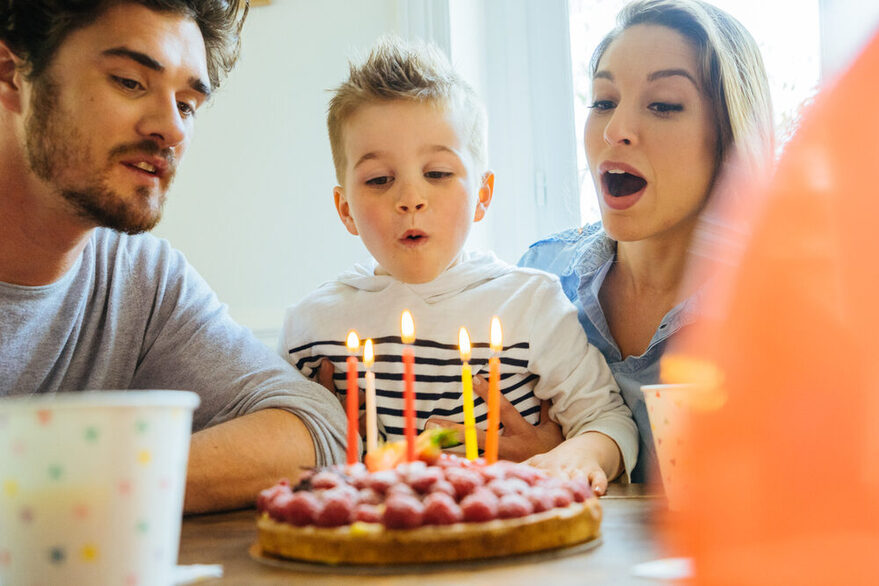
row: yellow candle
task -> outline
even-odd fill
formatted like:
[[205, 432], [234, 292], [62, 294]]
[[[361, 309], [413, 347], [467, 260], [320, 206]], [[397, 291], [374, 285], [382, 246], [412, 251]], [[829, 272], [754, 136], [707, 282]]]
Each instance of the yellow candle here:
[[364, 346], [364, 352], [363, 356], [366, 369], [365, 379], [366, 387], [366, 427], [367, 453], [374, 452], [377, 448], [377, 433], [375, 383], [375, 375], [372, 369], [374, 362], [374, 351], [372, 339], [367, 339]]
[[502, 331], [499, 319], [495, 316], [491, 319], [490, 344], [492, 355], [489, 360], [489, 385], [488, 408], [488, 426], [486, 434], [485, 451], [485, 458], [489, 464], [497, 461], [498, 455], [499, 411], [500, 400], [499, 379], [499, 371], [500, 361], [497, 355], [502, 349]]
[[472, 372], [469, 363], [471, 351], [471, 345], [469, 335], [465, 327], [461, 327], [459, 331], [459, 348], [463, 364], [461, 373], [463, 390], [462, 396], [465, 427], [465, 440], [466, 456], [468, 460], [475, 460], [478, 456], [477, 435], [476, 437], [472, 382]]

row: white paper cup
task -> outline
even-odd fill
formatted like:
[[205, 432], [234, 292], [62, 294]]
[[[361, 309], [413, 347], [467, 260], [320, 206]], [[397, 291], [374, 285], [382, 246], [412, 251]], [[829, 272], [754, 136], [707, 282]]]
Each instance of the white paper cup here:
[[718, 389], [710, 389], [703, 385], [689, 384], [657, 384], [642, 386], [664, 490], [671, 510], [681, 510], [686, 496], [686, 487], [683, 480], [687, 477], [687, 462], [685, 458], [685, 448], [688, 437], [690, 420], [694, 412], [719, 408], [724, 400], [724, 394]]
[[180, 391], [100, 391], [0, 399], [0, 586], [31, 584], [158, 586], [170, 585], [177, 558], [192, 415], [200, 400], [195, 393]]

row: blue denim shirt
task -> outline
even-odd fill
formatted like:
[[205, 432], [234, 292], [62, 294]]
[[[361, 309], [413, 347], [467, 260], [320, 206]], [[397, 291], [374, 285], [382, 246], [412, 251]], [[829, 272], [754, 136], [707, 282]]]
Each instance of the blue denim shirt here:
[[579, 319], [590, 342], [602, 352], [620, 387], [624, 400], [632, 412], [639, 430], [640, 440], [638, 461], [631, 475], [632, 482], [644, 482], [653, 477], [658, 468], [650, 425], [640, 385], [659, 383], [659, 360], [670, 338], [685, 326], [694, 322], [697, 315], [699, 292], [682, 301], [666, 314], [644, 353], [639, 356], [630, 356], [624, 359], [611, 333], [599, 300], [599, 292], [606, 276], [616, 257], [616, 243], [605, 234], [599, 222], [591, 225], [554, 234], [533, 244], [520, 260], [518, 265], [544, 270], [559, 276], [565, 295], [577, 306]]

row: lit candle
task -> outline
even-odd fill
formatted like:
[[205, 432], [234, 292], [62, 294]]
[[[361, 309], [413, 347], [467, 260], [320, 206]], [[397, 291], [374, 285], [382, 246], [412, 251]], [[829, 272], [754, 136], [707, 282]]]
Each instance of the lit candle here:
[[485, 450], [485, 458], [489, 464], [497, 461], [498, 453], [499, 411], [500, 400], [499, 379], [500, 362], [498, 354], [502, 349], [502, 331], [499, 319], [495, 316], [491, 319], [490, 338], [490, 346], [492, 354], [489, 360], [488, 426], [486, 435]]
[[475, 425], [472, 382], [472, 372], [469, 363], [471, 352], [471, 347], [470, 338], [466, 328], [462, 327], [459, 330], [459, 346], [461, 357], [463, 363], [461, 376], [462, 380], [463, 391], [462, 395], [465, 429], [465, 440], [466, 456], [468, 460], [475, 460], [478, 456], [477, 439]]
[[366, 387], [366, 429], [367, 453], [374, 452], [377, 448], [377, 431], [375, 395], [375, 373], [371, 370], [374, 363], [374, 351], [372, 339], [367, 339], [364, 345], [363, 359], [366, 369], [365, 377]]
[[347, 401], [346, 405], [348, 425], [347, 434], [347, 465], [354, 465], [358, 459], [357, 449], [358, 431], [358, 396], [359, 392], [357, 359], [355, 353], [359, 348], [360, 342], [357, 333], [353, 330], [348, 333], [346, 343], [349, 353], [347, 360]]
[[415, 461], [415, 405], [414, 376], [414, 351], [411, 345], [415, 339], [415, 330], [412, 315], [408, 310], [404, 310], [401, 317], [401, 338], [404, 345], [402, 356], [404, 371], [403, 377], [404, 381], [404, 407], [405, 433], [407, 462]]

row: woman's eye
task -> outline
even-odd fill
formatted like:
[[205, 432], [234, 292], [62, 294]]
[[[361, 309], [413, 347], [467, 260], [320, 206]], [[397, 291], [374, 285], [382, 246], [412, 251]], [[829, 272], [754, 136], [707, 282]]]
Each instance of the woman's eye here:
[[667, 114], [673, 112], [679, 112], [683, 110], [683, 105], [670, 103], [655, 102], [655, 103], [650, 104], [649, 108], [655, 112], [662, 114]]
[[392, 181], [392, 177], [386, 176], [377, 177], [367, 180], [366, 183], [368, 185], [379, 186], [383, 186], [388, 184]]
[[444, 171], [429, 171], [424, 174], [426, 178], [433, 179], [444, 179], [453, 175], [453, 173]]
[[614, 103], [609, 100], [596, 100], [588, 107], [599, 111], [603, 111], [611, 109], [614, 107]]
[[111, 76], [114, 81], [120, 86], [128, 90], [139, 90], [144, 89], [143, 85], [139, 82], [135, 80], [118, 76]]

